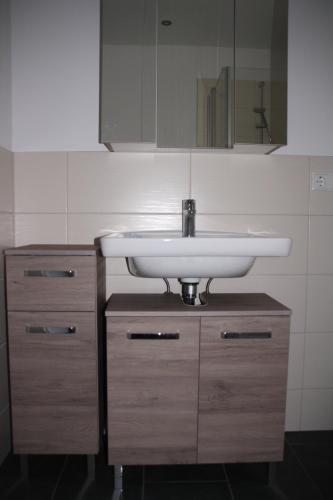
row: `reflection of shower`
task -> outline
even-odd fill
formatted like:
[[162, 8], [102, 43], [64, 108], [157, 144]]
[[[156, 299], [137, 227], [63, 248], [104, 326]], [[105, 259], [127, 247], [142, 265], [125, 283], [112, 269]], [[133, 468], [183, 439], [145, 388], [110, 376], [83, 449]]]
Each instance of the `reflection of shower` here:
[[267, 120], [266, 115], [265, 116], [266, 109], [264, 106], [264, 91], [265, 83], [266, 82], [262, 81], [258, 83], [258, 87], [260, 91], [260, 107], [256, 107], [252, 110], [256, 113], [260, 115], [261, 123], [255, 126], [258, 130], [259, 128], [261, 132], [261, 142], [263, 145], [264, 141], [264, 131], [265, 129], [268, 136], [268, 139], [270, 144], [272, 143], [272, 139]]

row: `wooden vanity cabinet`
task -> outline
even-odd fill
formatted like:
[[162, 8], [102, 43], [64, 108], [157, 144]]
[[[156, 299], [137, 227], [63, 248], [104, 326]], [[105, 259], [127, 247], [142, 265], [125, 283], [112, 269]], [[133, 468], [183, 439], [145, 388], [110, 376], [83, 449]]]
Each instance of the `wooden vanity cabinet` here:
[[[107, 383], [109, 464], [217, 463], [277, 461], [283, 458], [290, 310], [265, 294], [211, 294], [205, 307], [186, 307], [178, 295], [128, 294], [116, 294], [111, 297], [106, 310], [107, 322]], [[170, 333], [179, 334], [179, 338], [167, 338]]]
[[109, 463], [131, 464], [144, 463], [196, 463], [197, 433], [197, 414], [199, 363], [199, 320], [195, 318], [140, 317], [110, 318], [108, 324], [107, 347], [107, 378], [109, 403], [108, 408]]
[[289, 318], [284, 316], [231, 316], [219, 318], [202, 318], [201, 323], [199, 401], [198, 426], [198, 463], [266, 461], [282, 460], [284, 435], [289, 333]]
[[96, 247], [88, 245], [71, 245], [57, 246], [33, 245], [6, 250], [6, 276], [9, 358], [13, 449], [16, 454], [97, 454], [99, 450], [99, 412], [98, 351], [99, 340], [102, 330], [102, 310], [105, 294], [105, 278], [104, 259], [99, 255]]

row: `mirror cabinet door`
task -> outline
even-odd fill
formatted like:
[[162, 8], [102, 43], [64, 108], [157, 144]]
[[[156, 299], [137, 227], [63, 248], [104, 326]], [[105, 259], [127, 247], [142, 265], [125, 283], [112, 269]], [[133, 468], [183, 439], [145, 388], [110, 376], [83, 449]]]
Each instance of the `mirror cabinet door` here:
[[101, 0], [101, 35], [100, 76], [100, 143], [156, 143], [155, 131], [156, 127], [156, 0]]
[[287, 44], [288, 0], [235, 0], [235, 143], [282, 145], [286, 143], [287, 113]]
[[273, 145], [286, 143], [287, 22], [288, 0], [101, 0], [101, 62], [100, 143], [145, 143], [152, 148], [230, 148], [239, 143]]

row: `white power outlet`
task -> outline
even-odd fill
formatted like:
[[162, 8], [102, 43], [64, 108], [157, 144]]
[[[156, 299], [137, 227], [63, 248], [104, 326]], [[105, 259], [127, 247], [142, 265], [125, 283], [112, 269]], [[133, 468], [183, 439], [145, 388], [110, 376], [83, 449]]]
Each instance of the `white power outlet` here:
[[316, 190], [329, 191], [333, 190], [333, 173], [312, 173], [312, 190]]

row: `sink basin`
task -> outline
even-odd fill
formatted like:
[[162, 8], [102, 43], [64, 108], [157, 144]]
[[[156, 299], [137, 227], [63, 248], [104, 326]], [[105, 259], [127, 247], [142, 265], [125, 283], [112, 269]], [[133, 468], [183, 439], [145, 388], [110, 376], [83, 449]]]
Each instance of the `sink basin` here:
[[238, 233], [197, 231], [195, 237], [182, 237], [182, 231], [138, 231], [136, 232], [113, 232], [101, 238], [101, 246], [103, 255], [107, 257], [126, 257], [129, 271], [135, 276], [148, 277], [191, 279], [214, 277], [224, 278], [244, 276], [250, 269], [257, 257], [287, 256], [290, 252], [291, 244], [291, 238], [270, 234]]

